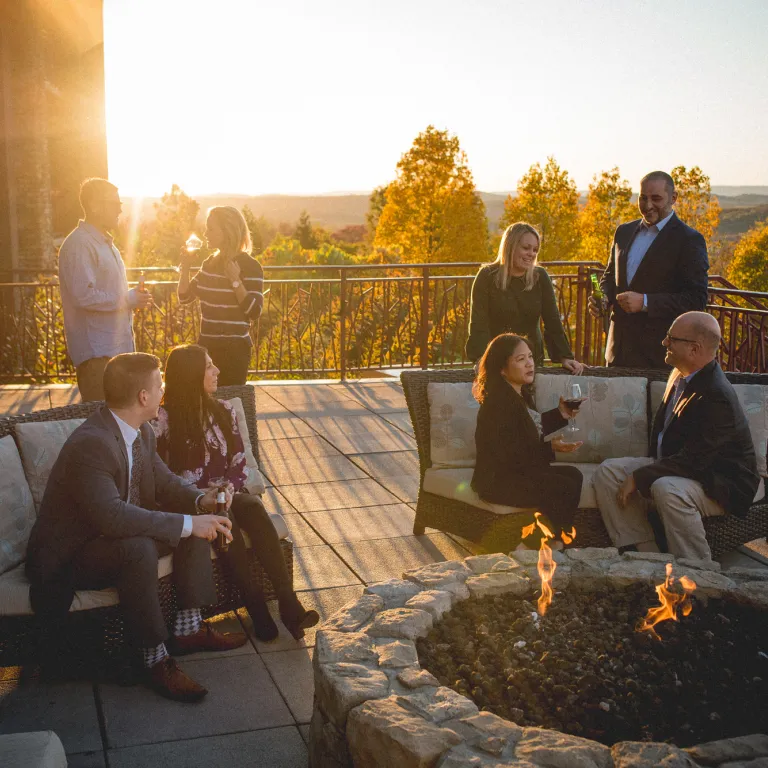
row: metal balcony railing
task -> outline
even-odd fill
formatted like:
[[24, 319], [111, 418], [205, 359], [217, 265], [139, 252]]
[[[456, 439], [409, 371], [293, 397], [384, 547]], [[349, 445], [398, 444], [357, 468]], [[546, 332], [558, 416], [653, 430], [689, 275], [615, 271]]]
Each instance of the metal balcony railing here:
[[[480, 264], [474, 263], [266, 267], [264, 312], [252, 333], [254, 345], [250, 372], [256, 376], [285, 378], [340, 377], [389, 369], [468, 366], [464, 351], [468, 331], [471, 285]], [[16, 273], [13, 282], [0, 282], [0, 380], [7, 382], [66, 380], [75, 375], [67, 353], [59, 289], [55, 272]], [[719, 357], [724, 369], [765, 373], [768, 294], [742, 291], [718, 276], [710, 276], [709, 310], [718, 320], [724, 335]], [[197, 340], [200, 319], [197, 304], [181, 306], [176, 297], [176, 274], [172, 268], [144, 268], [147, 286], [154, 296], [157, 307], [136, 313], [134, 323], [137, 349], [164, 357], [174, 345]], [[597, 262], [551, 262], [543, 264], [552, 276], [560, 312], [571, 345], [579, 360], [595, 365], [602, 365], [605, 340], [604, 323], [593, 319], [587, 310], [591, 273], [603, 271]], [[132, 285], [138, 278], [139, 269], [128, 269]]]

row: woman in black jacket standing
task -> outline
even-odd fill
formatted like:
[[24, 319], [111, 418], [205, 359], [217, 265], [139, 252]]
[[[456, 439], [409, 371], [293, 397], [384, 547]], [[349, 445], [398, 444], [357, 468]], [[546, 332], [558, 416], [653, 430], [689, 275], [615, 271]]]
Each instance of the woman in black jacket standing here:
[[[543, 437], [564, 427], [579, 409], [567, 407], [562, 397], [557, 408], [540, 414], [534, 410], [529, 388], [533, 384], [535, 371], [533, 354], [525, 339], [512, 334], [501, 334], [491, 341], [480, 361], [473, 393], [480, 404], [475, 435], [477, 455], [472, 487], [485, 502], [540, 510], [556, 536], [571, 530], [581, 491], [582, 475], [576, 467], [551, 465], [555, 452], [572, 452], [580, 446], [581, 442], [569, 443], [558, 437], [544, 443]], [[555, 541], [552, 548], [561, 548], [563, 543]]]
[[[506, 229], [502, 237], [496, 262], [480, 268], [472, 286], [469, 334], [466, 346], [466, 356], [476, 362], [483, 354], [491, 339], [502, 333], [511, 332], [530, 339], [536, 366], [543, 365], [545, 340], [550, 359], [575, 375], [581, 375], [584, 365], [574, 359], [560, 316], [551, 278], [545, 269], [536, 263], [541, 239], [537, 230], [528, 223], [517, 222]], [[539, 329], [543, 319], [544, 339]]]

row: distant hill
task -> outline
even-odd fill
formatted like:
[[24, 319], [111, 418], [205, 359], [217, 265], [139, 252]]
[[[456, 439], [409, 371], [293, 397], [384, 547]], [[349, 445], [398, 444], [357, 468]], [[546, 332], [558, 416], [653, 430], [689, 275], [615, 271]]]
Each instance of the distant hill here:
[[[201, 195], [195, 196], [203, 212], [213, 205], [232, 205], [240, 209], [247, 205], [256, 216], [263, 216], [277, 224], [284, 222], [296, 223], [302, 211], [306, 210], [313, 222], [334, 231], [348, 225], [364, 224], [369, 204], [369, 195], [365, 193], [308, 196], [274, 195], [252, 196], [236, 194]], [[768, 216], [768, 186], [738, 187], [734, 185], [713, 187], [723, 209], [721, 232], [731, 237], [741, 234], [751, 227], [754, 222]], [[508, 192], [479, 192], [486, 206], [490, 229], [494, 232], [503, 213], [504, 205]], [[152, 205], [158, 198], [145, 198], [142, 203], [143, 216], [150, 218], [154, 215]], [[129, 216], [134, 200], [128, 197], [125, 201], [125, 214]], [[586, 192], [580, 192], [580, 205], [586, 200]]]

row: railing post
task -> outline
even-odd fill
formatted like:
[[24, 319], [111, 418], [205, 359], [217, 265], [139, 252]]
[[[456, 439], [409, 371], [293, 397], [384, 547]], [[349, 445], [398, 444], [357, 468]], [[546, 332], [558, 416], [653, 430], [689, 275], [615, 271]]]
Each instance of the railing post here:
[[576, 318], [575, 343], [574, 353], [581, 356], [583, 360], [583, 352], [582, 345], [584, 333], [583, 313], [584, 311], [584, 293], [583, 291], [585, 268], [580, 264], [577, 269], [577, 277]]
[[346, 313], [347, 271], [343, 266], [340, 270], [340, 366], [340, 378], [343, 383], [346, 379], [347, 358], [346, 349]]
[[429, 366], [429, 281], [430, 271], [427, 265], [422, 268], [421, 312], [420, 354], [421, 368], [426, 370]]

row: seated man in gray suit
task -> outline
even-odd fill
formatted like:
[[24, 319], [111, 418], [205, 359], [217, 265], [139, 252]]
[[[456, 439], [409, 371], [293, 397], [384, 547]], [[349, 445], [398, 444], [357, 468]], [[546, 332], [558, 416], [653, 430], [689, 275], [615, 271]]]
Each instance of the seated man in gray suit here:
[[663, 342], [666, 350], [666, 363], [673, 366], [662, 403], [655, 417], [650, 444], [650, 458], [611, 459], [604, 461], [595, 473], [594, 484], [599, 509], [614, 546], [639, 551], [659, 551], [647, 514], [650, 505], [655, 507], [663, 522], [669, 552], [678, 557], [712, 560], [701, 518], [729, 514], [745, 517], [755, 496], [759, 482], [754, 448], [747, 421], [733, 388], [715, 359], [720, 340], [720, 329], [716, 319], [703, 312], [688, 312], [675, 319]]
[[176, 617], [170, 647], [177, 654], [206, 650], [227, 650], [244, 644], [248, 638], [242, 633], [219, 634], [201, 620], [200, 606], [217, 602], [208, 543], [221, 532], [231, 539], [231, 522], [225, 517], [209, 514], [216, 509], [216, 488], [205, 493], [183, 484], [156, 455], [154, 431], [146, 421], [156, 417], [164, 390], [158, 357], [141, 353], [124, 353], [110, 359], [104, 371], [105, 406], [90, 416], [66, 441], [53, 468], [29, 542], [26, 565], [32, 607], [46, 625], [56, 627], [69, 610], [75, 590], [116, 586], [131, 639], [142, 650], [146, 683], [162, 695], [178, 701], [199, 701], [208, 691], [186, 675], [169, 655], [165, 645], [168, 635], [158, 596], [158, 556], [174, 551], [173, 575], [181, 608]]

